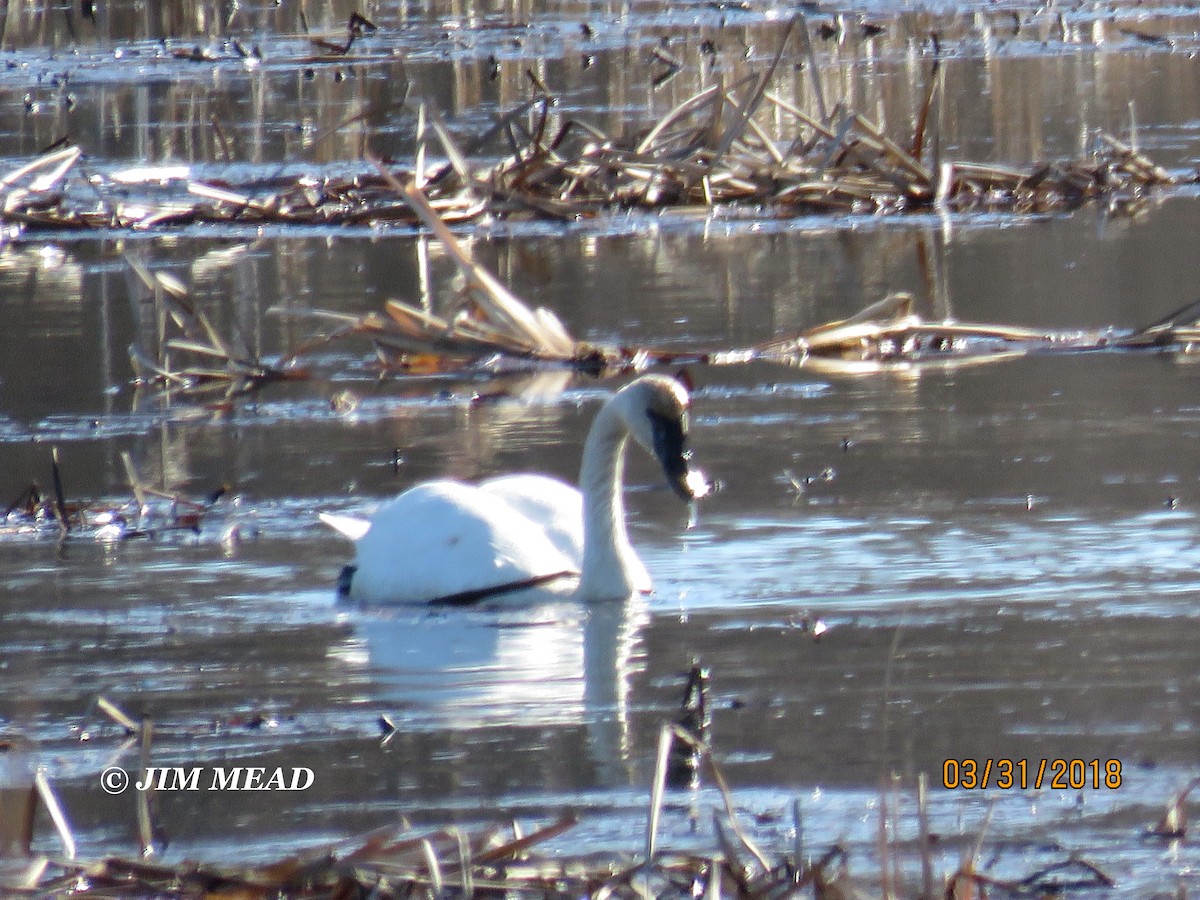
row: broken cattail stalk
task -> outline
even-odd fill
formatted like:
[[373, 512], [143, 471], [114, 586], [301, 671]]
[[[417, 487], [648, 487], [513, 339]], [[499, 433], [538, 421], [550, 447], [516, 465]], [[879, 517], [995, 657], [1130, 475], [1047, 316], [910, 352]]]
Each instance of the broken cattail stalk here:
[[1148, 834], [1154, 837], [1177, 839], [1185, 837], [1188, 830], [1188, 818], [1185, 804], [1192, 791], [1200, 786], [1200, 777], [1191, 781], [1170, 800], [1163, 816], [1157, 824], [1149, 830]]
[[66, 505], [61, 473], [58, 447], [54, 446], [51, 451], [52, 471], [52, 483], [55, 501], [54, 510], [62, 533], [66, 534], [70, 529], [70, 522]]
[[909, 171], [927, 188], [931, 186], [933, 181], [932, 175], [928, 169], [894, 141], [886, 135], [873, 123], [857, 112], [853, 117], [855, 124], [878, 143], [899, 165]]
[[144, 788], [135, 790], [136, 817], [142, 857], [150, 857], [155, 853], [153, 824], [151, 810], [151, 803], [154, 790], [147, 776], [150, 766], [151, 749], [153, 738], [153, 721], [147, 717], [142, 720], [140, 740], [139, 782]]
[[518, 822], [513, 821], [514, 840], [507, 845], [478, 854], [475, 861], [480, 864], [490, 864], [515, 857], [529, 848], [558, 836], [574, 827], [579, 821], [577, 816], [571, 811], [561, 816], [555, 823], [526, 835], [522, 835]]
[[34, 783], [38, 794], [54, 825], [59, 838], [63, 845], [65, 855], [67, 859], [74, 859], [76, 855], [76, 843], [66, 816], [44, 770], [40, 767], [35, 770], [34, 777]]
[[96, 702], [97, 707], [115, 722], [123, 727], [128, 735], [133, 735], [139, 732], [140, 726], [120, 708], [102, 695], [97, 697]]
[[82, 155], [82, 150], [74, 146], [68, 146], [39, 157], [13, 170], [0, 179], [0, 186], [7, 187], [13, 185], [26, 176], [47, 168], [52, 168], [54, 176], [51, 183], [57, 183], [63, 175], [54, 173], [63, 173], [76, 163]]
[[719, 815], [714, 811], [712, 817], [712, 823], [713, 831], [726, 863], [724, 869], [729, 873], [737, 887], [738, 896], [753, 896], [750, 887], [747, 866], [742, 862], [738, 848], [734, 842], [730, 839], [721, 823]]
[[934, 888], [934, 882], [931, 834], [929, 828], [927, 775], [923, 772], [918, 775], [917, 786], [917, 800], [918, 834], [922, 879], [922, 898], [931, 898], [935, 897]]
[[[468, 161], [449, 132], [441, 115], [435, 106], [429, 105], [428, 114], [434, 131], [442, 145], [450, 164], [460, 179], [461, 186], [469, 195], [474, 192], [475, 179], [473, 175]], [[380, 169], [386, 180], [391, 178], [390, 172]]]
[[892, 900], [895, 888], [892, 878], [891, 853], [891, 843], [889, 839], [889, 805], [886, 781], [881, 780], [878, 803], [876, 840], [880, 871], [880, 888], [882, 900]]
[[1133, 169], [1135, 173], [1150, 181], [1165, 184], [1174, 184], [1175, 180], [1166, 170], [1155, 164], [1138, 151], [1114, 137], [1106, 133], [1100, 133], [1099, 139], [1125, 158], [1124, 161]]
[[472, 900], [474, 893], [474, 881], [472, 871], [472, 857], [470, 841], [466, 833], [458, 828], [451, 828], [451, 833], [456, 838], [458, 846], [458, 855], [460, 867], [460, 886], [463, 896], [463, 900]]
[[792, 866], [797, 873], [803, 871], [807, 864], [805, 857], [803, 815], [800, 798], [794, 798], [791, 809], [793, 824]]
[[443, 891], [443, 887], [440, 864], [431, 842], [427, 839], [420, 842], [430, 879], [430, 885], [434, 900], [441, 898]]
[[141, 479], [138, 475], [131, 456], [128, 451], [122, 451], [120, 455], [126, 474], [129, 485], [133, 493], [139, 509], [139, 511], [145, 507], [146, 503], [146, 498]]
[[722, 896], [721, 884], [723, 873], [723, 862], [720, 856], [713, 856], [709, 862], [708, 877], [707, 884], [705, 888], [704, 900], [721, 900]]
[[648, 133], [635, 148], [635, 153], [640, 154], [649, 153], [662, 132], [675, 122], [697, 110], [713, 102], [718, 97], [719, 85], [712, 85], [679, 104], [665, 115]]
[[249, 208], [254, 206], [254, 202], [249, 197], [242, 194], [238, 194], [226, 189], [213, 186], [200, 182], [190, 182], [187, 188], [188, 192], [196, 196], [236, 206]]
[[735, 107], [735, 117], [734, 124], [726, 130], [715, 150], [713, 158], [710, 162], [710, 168], [715, 166], [744, 131], [749, 120], [758, 108], [780, 62], [791, 34], [798, 21], [802, 20], [802, 13], [790, 19], [780, 40], [780, 44], [767, 69], [760, 78], [752, 95], [745, 103]]
[[645, 858], [647, 862], [654, 859], [657, 843], [657, 835], [665, 792], [671, 748], [675, 735], [672, 725], [663, 725], [660, 731], [654, 776], [651, 793], [645, 845]]
[[576, 349], [573, 343], [544, 328], [533, 313], [507, 290], [492, 274], [469, 258], [456, 239], [430, 205], [422, 193], [411, 186], [400, 182], [380, 164], [376, 163], [384, 177], [407, 200], [423, 221], [437, 236], [467, 282], [474, 298], [489, 317], [493, 318], [515, 337], [527, 339], [535, 347], [556, 355], [569, 358], [573, 356]]

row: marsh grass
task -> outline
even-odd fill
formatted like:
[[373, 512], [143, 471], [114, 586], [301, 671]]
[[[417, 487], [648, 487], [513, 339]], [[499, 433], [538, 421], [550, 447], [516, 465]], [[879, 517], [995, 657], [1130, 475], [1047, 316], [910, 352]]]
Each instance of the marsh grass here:
[[[902, 809], [914, 806], [896, 778], [883, 778], [876, 804], [878, 819], [876, 858], [851, 864], [851, 851], [836, 839], [813, 859], [807, 856], [799, 802], [793, 805], [793, 841], [787, 852], [770, 852], [760, 847], [743, 828], [735, 796], [707, 744], [676, 723], [663, 726], [648, 808], [644, 852], [597, 850], [584, 838], [573, 844], [572, 832], [581, 818], [571, 811], [527, 833], [518, 821], [483, 826], [414, 828], [407, 820], [356, 837], [315, 847], [264, 864], [161, 862], [155, 859], [153, 792], [140, 792], [136, 812], [143, 847], [140, 858], [76, 859], [68, 820], [43, 773], [35, 795], [53, 821], [65, 853], [59, 856], [17, 854], [1, 861], [0, 884], [6, 895], [55, 900], [68, 897], [121, 898], [206, 898], [210, 900], [312, 900], [316, 898], [412, 898], [416, 900], [452, 900], [456, 898], [594, 898], [600, 900], [681, 900], [685, 898], [767, 900], [810, 896], [819, 900], [850, 898], [950, 898], [1092, 896], [1116, 883], [1098, 864], [1072, 853], [1018, 877], [1001, 877], [990, 869], [1000, 854], [985, 865], [979, 861], [989, 844], [990, 811], [976, 834], [963, 842], [956, 869], [943, 870], [948, 844], [930, 830], [923, 777], [916, 786], [915, 838], [900, 836], [915, 823], [902, 821]], [[670, 767], [670, 749], [678, 741], [700, 755], [705, 780], [717, 789], [721, 801], [713, 809], [707, 849], [671, 850], [660, 835]], [[138, 728], [144, 766], [153, 727], [145, 722]]]

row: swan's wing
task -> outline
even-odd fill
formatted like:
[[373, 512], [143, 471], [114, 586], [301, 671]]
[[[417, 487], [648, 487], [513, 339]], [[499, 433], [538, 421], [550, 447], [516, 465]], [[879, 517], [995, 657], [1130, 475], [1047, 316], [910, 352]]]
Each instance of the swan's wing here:
[[461, 596], [578, 571], [578, 561], [568, 558], [548, 535], [542, 524], [529, 518], [500, 495], [448, 480], [419, 484], [378, 509], [366, 534], [357, 542], [356, 567], [349, 592], [353, 598], [373, 602], [426, 602]]
[[320, 520], [337, 532], [352, 541], [358, 542], [371, 529], [371, 521], [354, 517], [322, 512], [318, 514]]
[[573, 565], [577, 569], [581, 567], [583, 555], [583, 519], [582, 496], [578, 489], [551, 477], [532, 474], [521, 474], [495, 478], [482, 482], [479, 489], [502, 499], [527, 519], [538, 524], [546, 536]]

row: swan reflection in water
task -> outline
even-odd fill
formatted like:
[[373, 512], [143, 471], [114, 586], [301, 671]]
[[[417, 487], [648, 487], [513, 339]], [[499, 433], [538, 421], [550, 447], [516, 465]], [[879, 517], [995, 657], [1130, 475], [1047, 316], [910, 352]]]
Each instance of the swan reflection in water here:
[[365, 644], [378, 697], [393, 706], [392, 718], [399, 730], [469, 729], [502, 726], [535, 727], [584, 725], [590, 753], [606, 780], [618, 778], [629, 755], [629, 697], [632, 678], [644, 668], [639, 635], [648, 618], [645, 599], [637, 595], [624, 602], [581, 603], [555, 598], [531, 606], [482, 608], [374, 607], [361, 609], [356, 616], [360, 638]]

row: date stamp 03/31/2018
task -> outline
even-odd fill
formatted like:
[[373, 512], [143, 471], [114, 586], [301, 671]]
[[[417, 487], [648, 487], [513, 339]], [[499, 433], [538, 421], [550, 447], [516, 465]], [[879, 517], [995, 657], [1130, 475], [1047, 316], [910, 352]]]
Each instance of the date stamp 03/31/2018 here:
[[994, 788], [1002, 790], [1013, 789], [1039, 789], [1066, 790], [1101, 789], [1116, 790], [1122, 786], [1122, 763], [1116, 759], [1048, 758], [1035, 759], [991, 758], [979, 759], [945, 759], [942, 771], [943, 788], [968, 790]]

